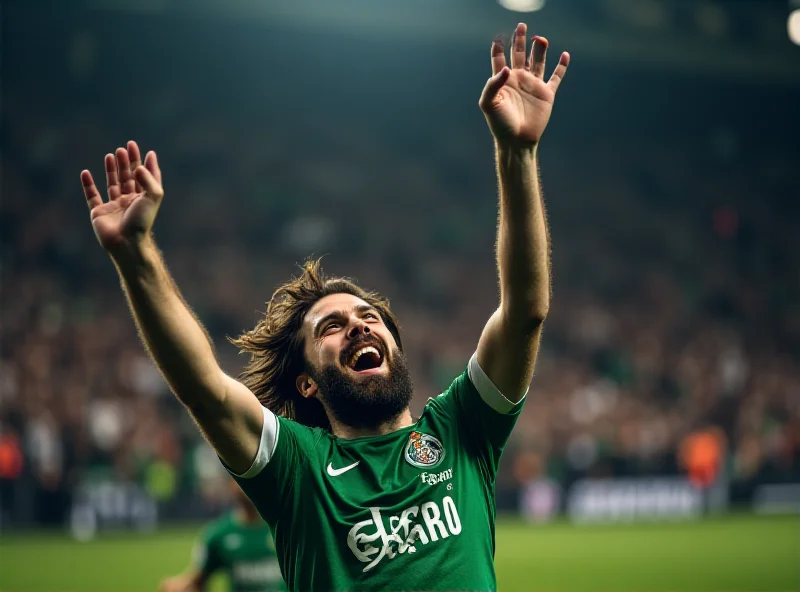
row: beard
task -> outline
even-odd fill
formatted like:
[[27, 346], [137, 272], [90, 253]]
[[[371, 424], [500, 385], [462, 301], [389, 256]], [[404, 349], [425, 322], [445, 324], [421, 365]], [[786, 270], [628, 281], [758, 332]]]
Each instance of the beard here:
[[388, 360], [388, 374], [367, 376], [361, 379], [355, 379], [333, 364], [320, 368], [311, 367], [309, 373], [318, 386], [326, 411], [340, 423], [353, 428], [375, 428], [397, 417], [408, 408], [413, 394], [413, 387], [407, 361], [402, 351], [396, 349]]

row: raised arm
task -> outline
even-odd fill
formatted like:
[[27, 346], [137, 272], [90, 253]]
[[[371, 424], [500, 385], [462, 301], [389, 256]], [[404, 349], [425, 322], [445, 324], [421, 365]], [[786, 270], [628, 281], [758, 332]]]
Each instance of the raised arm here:
[[260, 403], [245, 386], [225, 374], [218, 365], [208, 335], [181, 296], [154, 242], [151, 229], [164, 194], [159, 166], [155, 152], [148, 152], [143, 166], [137, 144], [129, 141], [127, 148], [118, 148], [115, 155], [108, 154], [105, 159], [108, 201], [103, 200], [89, 171], [82, 171], [81, 177], [93, 227], [98, 240], [114, 262], [138, 329], [148, 351], [177, 397], [187, 408], [223, 461], [236, 473], [245, 473], [258, 451], [264, 416]]
[[497, 261], [500, 290], [500, 304], [487, 323], [478, 344], [477, 357], [479, 365], [504, 396], [516, 403], [523, 397], [532, 378], [542, 327], [550, 305], [550, 243], [538, 173], [537, 150], [543, 132], [549, 120], [556, 92], [569, 64], [569, 54], [563, 53], [555, 70], [548, 82], [544, 81], [547, 39], [534, 37], [530, 57], [526, 52], [526, 25], [521, 23], [516, 27], [511, 54], [511, 68], [507, 66], [502, 42], [496, 40], [491, 46], [492, 76], [487, 82], [479, 102], [495, 140], [497, 170], [499, 183], [499, 219], [497, 239]]

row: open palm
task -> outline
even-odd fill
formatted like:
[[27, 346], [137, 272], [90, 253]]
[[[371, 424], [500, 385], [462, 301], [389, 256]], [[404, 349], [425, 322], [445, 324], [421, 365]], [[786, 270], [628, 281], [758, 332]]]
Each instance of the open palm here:
[[111, 251], [137, 241], [148, 234], [153, 224], [164, 193], [161, 181], [161, 174], [155, 152], [148, 152], [143, 166], [138, 145], [134, 142], [129, 142], [126, 148], [118, 148], [115, 154], [106, 154], [105, 163], [108, 201], [103, 201], [90, 172], [85, 169], [81, 174], [81, 180], [90, 213], [92, 225], [99, 242], [107, 250]]
[[511, 53], [511, 69], [507, 65], [502, 41], [496, 40], [492, 45], [491, 52], [493, 76], [487, 81], [479, 103], [486, 117], [491, 130], [498, 141], [536, 144], [540, 140], [551, 114], [556, 92], [569, 64], [570, 56], [565, 51], [561, 56], [557, 67], [548, 81], [544, 81], [545, 61], [548, 42], [544, 37], [534, 37], [530, 55], [526, 54], [526, 25], [521, 23], [516, 27]]

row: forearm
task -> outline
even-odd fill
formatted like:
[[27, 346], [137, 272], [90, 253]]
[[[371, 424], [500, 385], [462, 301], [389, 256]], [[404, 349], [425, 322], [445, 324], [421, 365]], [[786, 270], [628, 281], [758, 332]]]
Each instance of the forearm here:
[[549, 309], [550, 293], [550, 250], [549, 235], [539, 179], [536, 144], [522, 147], [497, 146], [496, 152], [500, 200], [497, 246], [497, 253], [501, 298], [501, 309], [516, 318], [529, 320], [535, 323], [543, 321]]
[[162, 257], [152, 240], [146, 240], [140, 249], [112, 257], [120, 276], [136, 325], [149, 353], [163, 374], [176, 396], [190, 408], [218, 403], [224, 398], [224, 376], [217, 363], [208, 335], [181, 296], [167, 269]]

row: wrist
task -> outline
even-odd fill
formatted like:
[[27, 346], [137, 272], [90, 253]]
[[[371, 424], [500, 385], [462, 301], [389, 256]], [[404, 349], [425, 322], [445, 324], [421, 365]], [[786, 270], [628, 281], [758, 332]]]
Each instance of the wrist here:
[[120, 273], [126, 277], [130, 277], [140, 275], [152, 267], [158, 253], [152, 234], [148, 233], [133, 240], [127, 241], [115, 248], [108, 250], [108, 253]]
[[536, 166], [538, 149], [538, 143], [524, 142], [506, 142], [496, 141], [495, 146], [497, 162], [501, 169], [506, 169], [509, 167], [521, 167]]
[[539, 141], [534, 142], [525, 140], [511, 139], [499, 139], [495, 138], [495, 148], [498, 155], [506, 155], [510, 157], [537, 157]]

